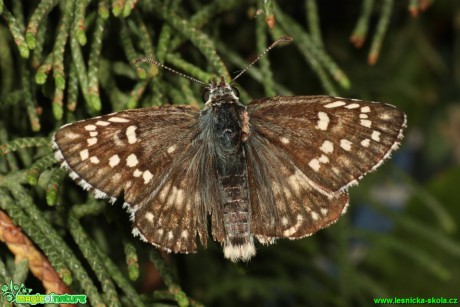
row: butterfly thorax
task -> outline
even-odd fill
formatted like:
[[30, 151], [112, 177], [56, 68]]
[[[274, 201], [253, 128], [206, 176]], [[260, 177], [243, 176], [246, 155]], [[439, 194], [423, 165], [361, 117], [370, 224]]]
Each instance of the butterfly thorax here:
[[221, 84], [211, 89], [210, 96], [207, 103], [208, 108], [204, 111], [203, 116], [208, 117], [207, 123], [212, 126], [212, 136], [208, 141], [213, 143], [210, 147], [214, 149], [215, 165], [217, 172], [218, 186], [222, 196], [223, 208], [223, 222], [226, 236], [224, 250], [226, 257], [235, 260], [247, 260], [255, 254], [255, 250], [250, 229], [250, 215], [247, 170], [244, 148], [243, 144], [247, 137], [247, 114], [246, 107], [239, 102], [231, 87], [225, 84]]

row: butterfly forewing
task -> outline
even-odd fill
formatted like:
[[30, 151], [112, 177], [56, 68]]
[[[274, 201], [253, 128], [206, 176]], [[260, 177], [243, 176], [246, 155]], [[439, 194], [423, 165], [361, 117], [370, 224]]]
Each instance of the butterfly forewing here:
[[305, 175], [316, 189], [324, 194], [339, 193], [350, 185], [356, 183], [363, 175], [379, 166], [399, 144], [402, 138], [402, 132], [405, 126], [405, 115], [393, 106], [385, 104], [325, 96], [299, 96], [295, 97], [277, 97], [255, 100], [249, 105], [248, 110], [252, 132], [258, 134], [269, 141], [272, 145], [281, 149]]

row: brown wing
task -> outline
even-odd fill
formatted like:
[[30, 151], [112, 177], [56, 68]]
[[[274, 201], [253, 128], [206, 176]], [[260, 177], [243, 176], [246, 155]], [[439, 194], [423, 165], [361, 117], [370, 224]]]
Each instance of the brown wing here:
[[362, 176], [378, 167], [400, 144], [406, 121], [406, 115], [391, 105], [357, 100], [325, 96], [298, 96], [296, 97], [280, 97], [266, 98], [253, 101], [248, 107], [250, 126], [250, 134], [256, 134], [267, 140], [271, 145], [281, 150], [310, 181], [310, 185], [324, 194], [333, 193], [339, 193], [358, 181]]
[[164, 175], [171, 166], [172, 161], [189, 145], [197, 130], [197, 123], [198, 110], [188, 107], [159, 107], [125, 111], [85, 120], [66, 125], [57, 131], [53, 139], [56, 156], [70, 171], [73, 178], [80, 181], [84, 188], [97, 190], [97, 196], [105, 196], [115, 200], [123, 191], [129, 202], [134, 203], [159, 185]]
[[[206, 241], [207, 214], [217, 201], [206, 192], [200, 193], [200, 183], [205, 179], [195, 174], [210, 166], [206, 164], [207, 148], [195, 140], [200, 131], [199, 122], [199, 111], [192, 107], [179, 106], [177, 107], [164, 107], [130, 110], [73, 123], [62, 127], [55, 135], [53, 145], [56, 151], [56, 157], [70, 172], [70, 176], [86, 189], [95, 191], [96, 197], [110, 199], [113, 203], [123, 191], [125, 201], [125, 205], [130, 212], [135, 225], [134, 234], [140, 235], [149, 242], [169, 251], [180, 252], [192, 252], [196, 250], [196, 237], [197, 231], [205, 245]], [[212, 183], [207, 183], [209, 192], [215, 189]], [[162, 236], [158, 235], [163, 230]]]
[[224, 238], [222, 220], [219, 216], [221, 202], [217, 188], [214, 167], [210, 160], [211, 156], [203, 144], [194, 144], [179, 158], [175, 160], [170, 171], [165, 175], [164, 180], [157, 192], [143, 199], [137, 208], [132, 212], [135, 227], [132, 232], [144, 240], [167, 251], [186, 253], [197, 251], [196, 238], [198, 232], [202, 245], [206, 247], [207, 237], [207, 215], [212, 213], [213, 234], [215, 239], [222, 242]]
[[309, 178], [298, 168], [294, 164], [281, 149], [273, 145], [266, 139], [255, 132], [246, 143], [245, 148], [248, 164], [251, 210], [251, 223], [252, 231], [262, 244], [273, 243], [275, 238], [300, 238], [310, 235], [334, 222], [346, 210], [348, 203], [348, 194], [344, 192], [334, 195], [326, 195], [320, 192], [313, 187]]

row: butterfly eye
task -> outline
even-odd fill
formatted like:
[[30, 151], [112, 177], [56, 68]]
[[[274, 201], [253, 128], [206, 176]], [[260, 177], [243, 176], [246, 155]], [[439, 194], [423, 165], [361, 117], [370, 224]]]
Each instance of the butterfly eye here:
[[209, 100], [210, 96], [210, 91], [208, 90], [204, 90], [202, 96], [203, 102], [207, 102]]
[[235, 96], [239, 98], [240, 96], [239, 90], [235, 87], [232, 86], [231, 88], [233, 93], [234, 93]]

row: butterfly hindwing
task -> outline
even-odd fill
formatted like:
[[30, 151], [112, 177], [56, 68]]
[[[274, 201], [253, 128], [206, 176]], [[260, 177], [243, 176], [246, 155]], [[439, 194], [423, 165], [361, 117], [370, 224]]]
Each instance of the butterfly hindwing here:
[[348, 203], [348, 194], [344, 192], [337, 195], [326, 195], [316, 190], [302, 171], [293, 164], [282, 150], [269, 142], [268, 140], [254, 132], [245, 146], [250, 180], [249, 184], [251, 199], [252, 230], [261, 243], [272, 243], [277, 238], [302, 238], [313, 233], [337, 220], [340, 215], [346, 210]]
[[[164, 181], [158, 188], [158, 192], [145, 197], [139, 205], [132, 213], [134, 224], [133, 234], [138, 235], [145, 241], [168, 251], [179, 252], [195, 252], [197, 248], [196, 241], [197, 229], [205, 245], [206, 243], [206, 214], [204, 217], [199, 215], [201, 200], [199, 190], [195, 186], [195, 179], [192, 172], [188, 171], [191, 162], [179, 159], [174, 161], [172, 169], [165, 175]], [[189, 157], [190, 151], [194, 149], [189, 149], [182, 157]]]
[[217, 185], [217, 178], [213, 160], [213, 154], [208, 143], [203, 140], [203, 134], [199, 133], [193, 140], [190, 146], [174, 161], [171, 169], [164, 177], [164, 181], [156, 193], [144, 198], [139, 209], [133, 215], [135, 227], [133, 231], [134, 235], [140, 235], [143, 240], [168, 251], [186, 253], [195, 252], [197, 248], [196, 241], [197, 233], [203, 246], [207, 246], [207, 217], [211, 214], [212, 236], [217, 241], [223, 244], [225, 236], [222, 219], [222, 201]]
[[359, 180], [363, 175], [379, 166], [398, 146], [402, 138], [402, 132], [405, 126], [406, 116], [392, 105], [325, 96], [297, 96], [295, 97], [279, 97], [265, 98], [253, 101], [248, 107], [251, 128], [253, 132], [258, 134], [283, 151], [306, 176], [316, 188], [324, 193], [338, 193]]

